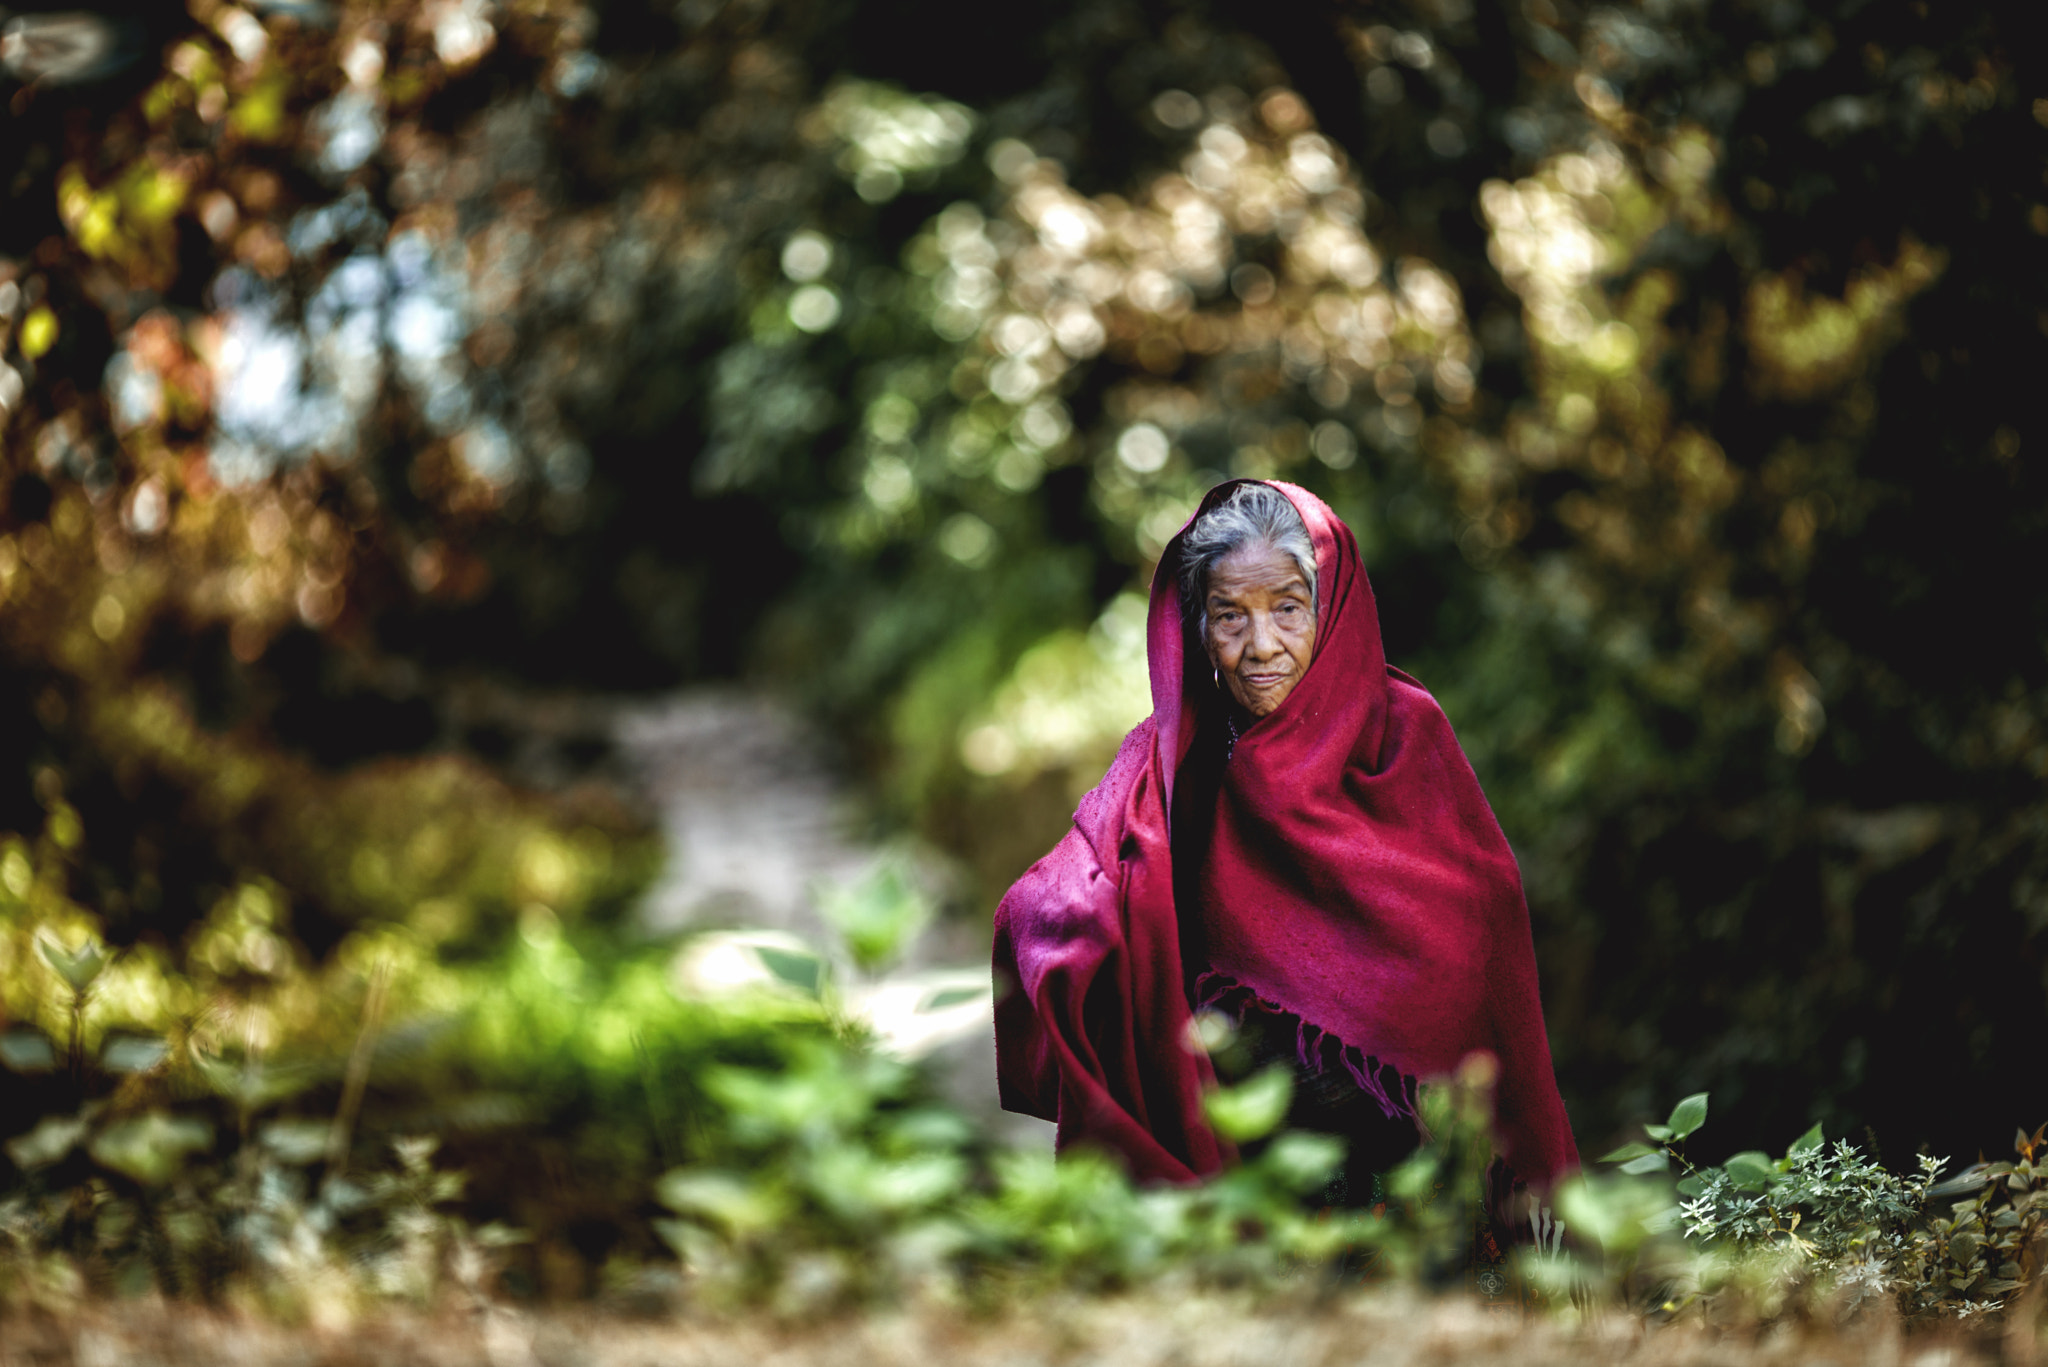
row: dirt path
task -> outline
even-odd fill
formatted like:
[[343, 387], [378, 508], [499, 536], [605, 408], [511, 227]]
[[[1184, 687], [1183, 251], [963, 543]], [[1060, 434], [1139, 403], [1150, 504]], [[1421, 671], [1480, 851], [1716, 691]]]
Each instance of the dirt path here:
[[[657, 933], [712, 927], [753, 927], [788, 933], [829, 953], [837, 938], [819, 912], [818, 889], [853, 883], [871, 871], [883, 851], [852, 834], [859, 826], [857, 804], [794, 713], [769, 699], [722, 690], [681, 694], [619, 710], [611, 731], [618, 758], [657, 816], [668, 852], [667, 867], [641, 906], [643, 923]], [[984, 919], [962, 916], [936, 923], [881, 979], [866, 979], [841, 957], [835, 966], [849, 1001], [909, 1055], [926, 1059], [948, 1100], [992, 1134], [1014, 1144], [1051, 1145], [1051, 1126], [1002, 1111], [996, 1101], [992, 1029], [987, 1000], [931, 1012], [924, 1002], [957, 999], [961, 988], [986, 989], [989, 933]]]
[[353, 1323], [296, 1329], [244, 1318], [139, 1303], [97, 1307], [59, 1317], [17, 1315], [0, 1320], [0, 1367], [400, 1367], [738, 1367], [1082, 1367], [1328, 1367], [1369, 1362], [1374, 1367], [1827, 1367], [1974, 1367], [1978, 1364], [2039, 1362], [2038, 1347], [2014, 1339], [1905, 1336], [1891, 1323], [1875, 1320], [1841, 1331], [1779, 1329], [1760, 1334], [1719, 1333], [1696, 1324], [1651, 1328], [1618, 1313], [1577, 1324], [1488, 1310], [1462, 1300], [1425, 1301], [1391, 1290], [1324, 1302], [1163, 1291], [1125, 1299], [1044, 1299], [995, 1315], [974, 1316], [944, 1306], [799, 1324], [692, 1317], [633, 1319], [571, 1314], [532, 1317], [502, 1310], [431, 1317], [408, 1314], [366, 1316]]

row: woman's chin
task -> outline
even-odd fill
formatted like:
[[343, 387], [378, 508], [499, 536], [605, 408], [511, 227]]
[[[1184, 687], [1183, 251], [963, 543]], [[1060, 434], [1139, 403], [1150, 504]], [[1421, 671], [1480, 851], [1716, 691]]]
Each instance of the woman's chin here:
[[1256, 719], [1261, 719], [1275, 711], [1284, 701], [1291, 689], [1282, 685], [1259, 689], [1246, 688], [1238, 701]]

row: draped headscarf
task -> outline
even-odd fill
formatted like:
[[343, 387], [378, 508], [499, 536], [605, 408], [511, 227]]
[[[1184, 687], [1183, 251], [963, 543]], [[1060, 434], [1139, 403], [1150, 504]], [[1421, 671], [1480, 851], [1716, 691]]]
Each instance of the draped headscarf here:
[[[1200, 1095], [1215, 1082], [1206, 1054], [1192, 1041], [1179, 918], [1197, 917], [1207, 957], [1204, 997], [1229, 988], [1303, 1020], [1305, 1058], [1313, 1030], [1336, 1038], [1338, 1055], [1386, 1105], [1399, 1103], [1373, 1081], [1385, 1069], [1421, 1079], [1450, 1073], [1475, 1050], [1497, 1060], [1496, 1131], [1501, 1157], [1518, 1180], [1546, 1186], [1578, 1160], [1556, 1084], [1540, 1006], [1530, 925], [1516, 862], [1468, 762], [1433, 697], [1384, 658], [1375, 602], [1351, 532], [1319, 498], [1291, 484], [1271, 482], [1300, 513], [1316, 553], [1317, 632], [1311, 666], [1277, 709], [1244, 729], [1223, 772], [1197, 908], [1175, 906], [1169, 823], [1174, 778], [1215, 678], [1181, 613], [1177, 589], [1185, 528], [1167, 547], [1153, 579], [1147, 632], [1153, 713], [1128, 735], [1103, 781], [1081, 801], [1066, 837], [1012, 886], [996, 912], [994, 950], [999, 1087], [1004, 1107], [1057, 1122], [1060, 1150], [1083, 1144], [1112, 1151], [1139, 1180], [1191, 1181], [1226, 1167], [1235, 1155], [1204, 1121]], [[1240, 481], [1212, 489], [1195, 518], [1224, 500]]]

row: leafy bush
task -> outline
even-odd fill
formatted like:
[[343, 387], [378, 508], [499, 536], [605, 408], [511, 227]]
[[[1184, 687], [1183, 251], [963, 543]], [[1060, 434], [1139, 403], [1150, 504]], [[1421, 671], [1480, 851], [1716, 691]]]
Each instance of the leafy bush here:
[[711, 1073], [705, 1087], [722, 1111], [720, 1153], [665, 1175], [657, 1191], [676, 1216], [659, 1226], [702, 1291], [715, 1300], [760, 1299], [786, 1310], [811, 1310], [941, 1282], [973, 1293], [1054, 1284], [1113, 1290], [1163, 1276], [1213, 1283], [1264, 1285], [1347, 1270], [1354, 1276], [1412, 1278], [1462, 1265], [1488, 1156], [1484, 1124], [1490, 1078], [1482, 1071], [1425, 1090], [1423, 1105], [1435, 1139], [1389, 1176], [1389, 1204], [1376, 1211], [1322, 1210], [1306, 1199], [1322, 1191], [1344, 1155], [1340, 1142], [1316, 1133], [1275, 1133], [1293, 1085], [1284, 1070], [1261, 1075], [1211, 1096], [1211, 1117], [1239, 1143], [1268, 1140], [1249, 1160], [1213, 1182], [1187, 1188], [1137, 1188], [1103, 1155], [980, 1150], [960, 1119], [917, 1099], [914, 1074], [900, 1065], [817, 1042], [782, 1074], [735, 1067]]
[[[292, 956], [274, 984], [221, 987], [207, 1012], [157, 1031], [91, 1004], [123, 961], [97, 941], [35, 932], [42, 1017], [99, 1020], [98, 1041], [15, 1028], [6, 1066], [43, 1089], [45, 1111], [4, 1147], [16, 1177], [6, 1194], [0, 1284], [18, 1302], [141, 1289], [241, 1303], [291, 1317], [334, 1317], [379, 1299], [674, 1286], [659, 1240], [675, 1253], [692, 1298], [802, 1313], [945, 1285], [978, 1296], [1025, 1284], [1117, 1288], [1164, 1276], [1254, 1286], [1335, 1272], [1410, 1280], [1461, 1266], [1486, 1162], [1489, 1073], [1481, 1068], [1423, 1091], [1433, 1141], [1388, 1178], [1388, 1204], [1373, 1213], [1314, 1208], [1343, 1151], [1330, 1137], [1278, 1132], [1292, 1084], [1280, 1071], [1211, 1097], [1212, 1121], [1254, 1156], [1219, 1180], [1187, 1189], [1138, 1190], [1107, 1157], [998, 1150], [937, 1101], [921, 1070], [875, 1049], [816, 958], [761, 937], [726, 936], [620, 954], [534, 914], [494, 957], [451, 965], [392, 927], [364, 929], [317, 969]], [[313, 1016], [274, 1008], [294, 995], [328, 999]], [[737, 972], [717, 956], [752, 952], [759, 971]]]
[[[1157, 1279], [1255, 1286], [1340, 1277], [1443, 1284], [1466, 1267], [1490, 1160], [1491, 1068], [1481, 1059], [1421, 1090], [1426, 1144], [1382, 1180], [1386, 1200], [1369, 1211], [1317, 1208], [1344, 1152], [1331, 1137], [1279, 1131], [1293, 1084], [1279, 1069], [1210, 1095], [1209, 1120], [1249, 1156], [1223, 1177], [1193, 1188], [1136, 1189], [1106, 1156], [1001, 1151], [943, 1103], [922, 1070], [881, 1050], [813, 950], [763, 934], [725, 933], [622, 949], [603, 922], [577, 921], [564, 889], [593, 875], [541, 871], [571, 915], [530, 899], [501, 938], [449, 933], [437, 897], [368, 914], [318, 961], [294, 932], [291, 901], [277, 884], [255, 876], [225, 890], [180, 944], [107, 945], [99, 918], [68, 892], [85, 833], [75, 811], [53, 798], [42, 834], [0, 841], [0, 1062], [21, 1102], [1, 1150], [13, 1173], [0, 1187], [0, 1299], [39, 1304], [148, 1288], [300, 1317], [340, 1317], [381, 1298], [427, 1303], [445, 1295], [578, 1295], [609, 1286], [801, 1314], [943, 1287], [970, 1299], [1041, 1286], [1118, 1289]], [[1891, 1299], [1913, 1317], [1996, 1311], [2036, 1273], [2048, 1183], [2041, 1133], [2019, 1137], [2017, 1163], [1983, 1164], [1938, 1187], [1939, 1160], [1899, 1177], [1814, 1127], [1777, 1158], [1751, 1150], [1703, 1167], [1685, 1153], [1708, 1113], [1702, 1093], [1556, 1196], [1555, 1212], [1590, 1257], [1562, 1257], [1541, 1211], [1525, 1269], [1539, 1291], [1602, 1294], [1661, 1309], [1776, 1314], [1795, 1302]], [[860, 961], [884, 961], [924, 913], [889, 871], [833, 900], [836, 922]], [[406, 835], [361, 836], [372, 854]]]
[[[1795, 1299], [1831, 1301], [1846, 1310], [1887, 1297], [1908, 1317], [1969, 1317], [1997, 1311], [2038, 1272], [2044, 1220], [2048, 1220], [2048, 1165], [2040, 1131], [2016, 1136], [2017, 1163], [1977, 1164], [1951, 1182], [1936, 1183], [1947, 1160], [1923, 1155], [1910, 1175], [1890, 1172], [1845, 1139], [1828, 1143], [1817, 1124], [1776, 1158], [1759, 1151], [1737, 1152], [1717, 1166], [1695, 1165], [1686, 1156], [1685, 1143], [1707, 1120], [1705, 1093], [1684, 1098], [1663, 1125], [1646, 1126], [1648, 1141], [1625, 1145], [1602, 1160], [1620, 1165], [1615, 1175], [1583, 1177], [1560, 1195], [1560, 1205], [1604, 1253], [1603, 1273], [1616, 1287], [1650, 1289], [1666, 1312], [1718, 1298], [1740, 1301], [1748, 1311], [1775, 1315]], [[1966, 1193], [1946, 1218], [1929, 1213], [1930, 1198]]]

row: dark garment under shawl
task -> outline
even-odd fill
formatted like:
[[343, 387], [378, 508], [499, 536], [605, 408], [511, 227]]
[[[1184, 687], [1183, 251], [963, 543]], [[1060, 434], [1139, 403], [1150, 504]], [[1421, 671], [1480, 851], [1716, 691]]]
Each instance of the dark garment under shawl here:
[[1336, 1055], [1335, 1041], [1324, 1029], [1309, 1029], [1299, 1015], [1269, 1006], [1243, 987], [1225, 985], [1210, 968], [1202, 943], [1201, 916], [1191, 913], [1204, 903], [1201, 881], [1222, 775], [1244, 717], [1232, 713], [1220, 696], [1204, 713], [1178, 774], [1170, 811], [1175, 903], [1180, 910], [1181, 952], [1190, 1010], [1222, 1013], [1235, 1027], [1230, 1045], [1210, 1055], [1220, 1082], [1233, 1085], [1278, 1063], [1291, 1069], [1295, 1088], [1283, 1127], [1335, 1136], [1346, 1145], [1346, 1158], [1324, 1192], [1321, 1204], [1364, 1207], [1376, 1203], [1384, 1189], [1378, 1179], [1418, 1147], [1419, 1137], [1415, 1120], [1415, 1078], [1396, 1076], [1377, 1096], [1363, 1089]]

